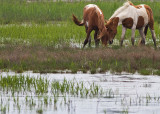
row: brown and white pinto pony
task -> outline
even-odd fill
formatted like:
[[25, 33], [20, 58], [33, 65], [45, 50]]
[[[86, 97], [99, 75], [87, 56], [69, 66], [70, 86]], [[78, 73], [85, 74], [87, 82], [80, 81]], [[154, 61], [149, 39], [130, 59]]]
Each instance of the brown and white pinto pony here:
[[[102, 44], [107, 45], [108, 39], [108, 32], [105, 26], [105, 22], [103, 13], [99, 7], [97, 5], [93, 4], [89, 4], [84, 7], [83, 14], [83, 20], [81, 22], [77, 19], [75, 15], [74, 14], [72, 19], [76, 25], [77, 24], [78, 26], [82, 26], [84, 25], [86, 29], [87, 36], [84, 42], [83, 49], [88, 42], [89, 42], [89, 47], [91, 43], [91, 39], [90, 34], [92, 31], [93, 30], [95, 30], [94, 37], [96, 47], [97, 46], [99, 45], [99, 41], [101, 40], [99, 40], [101, 37]], [[98, 40], [97, 36], [99, 32], [99, 36], [100, 38]], [[114, 41], [110, 41], [111, 44]]]
[[124, 5], [118, 9], [116, 10], [107, 23], [106, 26], [110, 35], [109, 37], [113, 40], [117, 32], [117, 26], [122, 24], [122, 32], [120, 45], [122, 46], [125, 35], [127, 28], [131, 29], [132, 31], [131, 42], [132, 40], [132, 45], [134, 45], [135, 31], [137, 29], [138, 29], [141, 36], [142, 37], [141, 44], [145, 44], [145, 40], [148, 28], [149, 26], [152, 36], [152, 37], [154, 44], [155, 48], [156, 46], [156, 37], [154, 29], [154, 23], [153, 14], [151, 8], [147, 5], [139, 5], [135, 6], [134, 4], [129, 1], [125, 3], [124, 4]]

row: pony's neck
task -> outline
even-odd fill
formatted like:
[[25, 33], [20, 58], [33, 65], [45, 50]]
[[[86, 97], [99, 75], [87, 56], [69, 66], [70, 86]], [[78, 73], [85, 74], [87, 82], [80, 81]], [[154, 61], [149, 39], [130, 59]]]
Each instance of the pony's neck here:
[[102, 32], [104, 30], [106, 30], [104, 18], [102, 15], [100, 18], [99, 16], [98, 25], [98, 29]]
[[105, 25], [100, 26], [98, 27], [101, 32], [105, 30], [106, 30], [106, 29]]
[[122, 6], [115, 11], [113, 15], [112, 15], [110, 19], [116, 17], [121, 13], [123, 13], [123, 11], [124, 11], [130, 6], [130, 2], [128, 1], [124, 3], [123, 6]]
[[119, 24], [120, 18], [119, 17], [115, 17], [113, 18], [112, 18], [108, 21], [106, 26], [111, 30], [113, 30], [117, 29], [117, 28]]

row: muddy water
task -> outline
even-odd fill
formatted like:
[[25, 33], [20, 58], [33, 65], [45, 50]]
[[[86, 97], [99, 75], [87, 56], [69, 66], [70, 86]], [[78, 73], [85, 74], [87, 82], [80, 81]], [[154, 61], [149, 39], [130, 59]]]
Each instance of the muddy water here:
[[[51, 103], [46, 106], [42, 105], [43, 113], [48, 114], [103, 114], [117, 114], [121, 113], [138, 114], [159, 114], [160, 112], [160, 77], [158, 76], [144, 76], [137, 74], [130, 74], [124, 73], [120, 75], [112, 74], [109, 71], [105, 74], [70, 74], [41, 74], [29, 72], [26, 72], [22, 74], [22, 75], [34, 77], [39, 77], [39, 76], [47, 78], [49, 80], [57, 80], [61, 81], [65, 78], [68, 80], [73, 80], [74, 78], [78, 81], [83, 81], [85, 85], [86, 84], [94, 82], [102, 87], [105, 92], [104, 92], [103, 96], [102, 96], [98, 98], [97, 97], [91, 98], [86, 98], [72, 97], [68, 96], [67, 99], [67, 104], [66, 102], [64, 106], [63, 100], [63, 96], [59, 96], [56, 106]], [[19, 96], [20, 104], [21, 107], [20, 112], [14, 105], [14, 101], [10, 100], [9, 107], [10, 105], [9, 111], [5, 111], [10, 114], [19, 113], [24, 114], [35, 113], [39, 106], [36, 104], [34, 107], [30, 108], [24, 105], [25, 98], [25, 94]], [[0, 75], [4, 76], [11, 75], [15, 75], [15, 73], [13, 72], [5, 73], [7, 72], [2, 72]], [[1, 99], [7, 99], [7, 94], [2, 94], [4, 93], [0, 91], [1, 95]], [[32, 95], [35, 102], [40, 102], [37, 97], [33, 94]], [[50, 96], [50, 93], [48, 93], [48, 96]]]

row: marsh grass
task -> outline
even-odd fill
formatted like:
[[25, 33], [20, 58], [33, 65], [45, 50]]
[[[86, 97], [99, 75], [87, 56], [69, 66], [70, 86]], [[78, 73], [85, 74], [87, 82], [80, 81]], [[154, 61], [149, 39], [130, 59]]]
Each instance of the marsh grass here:
[[[51, 88], [51, 91], [53, 95], [55, 98], [59, 96], [60, 95], [66, 96], [67, 94], [75, 96], [84, 97], [92, 97], [100, 95], [102, 95], [103, 91], [103, 90], [101, 87], [94, 83], [91, 83], [91, 84], [88, 82], [89, 87], [85, 87], [85, 86], [84, 82], [78, 82], [74, 79], [71, 81], [69, 81], [64, 78], [64, 79], [62, 82], [54, 80], [49, 82], [50, 81], [46, 79], [48, 78], [40, 78], [42, 77], [37, 78], [26, 76], [27, 77], [20, 75], [21, 76], [14, 75], [16, 76], [9, 76], [9, 75], [6, 77], [0, 77], [0, 87], [2, 88], [2, 92], [3, 91], [14, 93], [14, 94], [11, 95], [14, 97], [14, 102], [18, 105], [19, 99], [17, 96], [17, 100], [14, 96], [16, 92], [17, 93], [30, 92], [32, 92], [37, 95], [44, 95], [48, 93], [48, 89]], [[48, 96], [44, 96], [43, 100], [45, 105], [48, 105], [49, 101], [49, 100]], [[28, 101], [28, 97], [26, 95], [25, 99], [26, 103]], [[31, 99], [33, 105], [33, 99]], [[55, 100], [54, 102], [56, 102]]]
[[6, 105], [3, 106], [1, 103], [0, 108], [0, 112], [3, 112], [1, 113], [6, 114]]
[[[123, 71], [129, 72], [133, 73], [137, 71], [144, 74], [146, 72], [148, 72], [144, 69], [152, 69], [148, 71], [151, 73], [154, 72], [153, 74], [157, 73], [153, 70], [159, 70], [160, 68], [160, 64], [159, 60], [160, 56], [160, 52], [159, 49], [155, 50], [151, 47], [131, 47], [116, 49], [108, 48], [104, 48], [84, 49], [84, 50], [77, 48], [59, 48], [57, 51], [57, 48], [51, 47], [46, 47], [38, 46], [28, 47], [24, 46], [10, 47], [11, 46], [3, 48], [4, 49], [0, 51], [0, 66], [3, 71], [7, 71], [9, 69], [13, 70], [18, 72], [23, 71], [31, 70], [35, 72], [46, 73], [56, 73], [60, 71], [57, 70], [61, 70], [60, 72], [63, 73], [63, 70], [67, 70], [65, 69], [71, 70], [72, 73], [76, 73], [77, 71], [81, 71], [85, 73], [89, 71], [92, 73], [100, 73], [105, 72], [110, 70], [113, 72], [117, 72], [121, 73]], [[40, 88], [37, 92], [41, 89], [45, 92], [45, 88], [47, 88], [47, 85], [44, 85], [44, 88]], [[12, 47], [12, 51], [7, 51]], [[39, 85], [43, 85], [43, 83], [39, 83]]]
[[152, 73], [152, 71], [151, 70], [143, 69], [142, 69], [138, 72], [142, 75], [151, 75]]
[[[84, 28], [82, 27], [78, 27], [69, 22], [58, 22], [54, 24], [43, 24], [35, 25], [37, 24], [25, 25], [16, 25], [18, 24], [10, 25], [1, 25], [0, 30], [1, 36], [0, 41], [2, 45], [1, 45], [2, 47], [8, 44], [17, 45], [17, 44], [34, 45], [40, 45], [49, 46], [60, 47], [63, 45], [70, 45], [71, 40], [75, 42], [75, 43], [78, 42], [82, 43], [81, 39], [84, 39], [85, 35]], [[62, 33], [63, 30], [63, 35]], [[78, 32], [79, 31], [81, 32]]]
[[[14, 45], [16, 46], [17, 44], [26, 45], [30, 46], [35, 45], [51, 46], [59, 48], [66, 46], [67, 47], [71, 46], [76, 47], [82, 47], [82, 45], [86, 36], [85, 29], [86, 28], [77, 26], [72, 22], [67, 21], [65, 22], [59, 22], [44, 24], [37, 24], [33, 23], [29, 24], [17, 24], [1, 25], [0, 28], [0, 43], [1, 48], [5, 47], [7, 45]], [[119, 46], [119, 43], [121, 35], [122, 28], [120, 25], [118, 28], [118, 32], [115, 38], [114, 42], [115, 43], [111, 46], [115, 49], [121, 48]], [[126, 37], [124, 41], [124, 45], [131, 45], [131, 30], [128, 30], [126, 34]], [[152, 40], [150, 31], [149, 30], [146, 39], [147, 45], [153, 46], [153, 42]], [[160, 28], [158, 23], [155, 23], [155, 30], [157, 37], [157, 45], [159, 45], [158, 39], [160, 35], [159, 32]], [[138, 31], [136, 31], [136, 44], [137, 46], [140, 39], [140, 36]], [[93, 33], [94, 33], [93, 31], [91, 35], [92, 39], [92, 47], [94, 46]]]
[[[80, 19], [82, 19], [82, 13], [83, 8], [85, 5], [91, 3], [89, 2], [75, 2], [71, 3], [65, 2], [29, 2], [29, 3], [25, 1], [13, 0], [15, 1], [0, 1], [0, 5], [3, 7], [0, 7], [0, 20], [1, 24], [0, 29], [0, 47], [4, 47], [7, 45], [15, 45], [19, 44], [24, 45], [34, 45], [53, 46], [58, 48], [63, 46], [66, 45], [67, 47], [72, 45], [76, 46], [81, 47], [86, 35], [84, 27], [79, 27], [75, 25], [72, 21], [71, 17], [73, 13]], [[116, 9], [124, 3], [122, 1], [110, 2], [106, 1], [106, 2], [102, 1], [104, 2], [93, 2], [96, 4], [103, 10], [106, 19], [108, 19], [113, 13], [115, 9]], [[145, 3], [151, 6], [153, 10], [155, 19], [155, 31], [158, 39], [160, 35], [159, 34], [160, 26], [159, 28], [158, 10], [160, 2], [146, 2], [145, 0]], [[150, 33], [148, 33], [146, 40], [149, 45], [153, 46], [153, 44]], [[119, 26], [118, 29], [118, 34], [117, 34], [115, 39], [117, 39], [119, 44], [119, 42], [121, 35], [121, 26]], [[131, 31], [129, 29], [126, 34], [126, 39], [128, 39], [130, 44]], [[138, 46], [138, 41], [140, 40], [138, 30], [136, 33], [136, 43]], [[116, 45], [112, 46], [112, 47], [116, 49], [119, 48], [116, 43]], [[135, 4], [144, 3], [142, 2], [135, 2]], [[21, 68], [18, 72], [22, 72]], [[93, 37], [93, 31], [91, 36]], [[91, 44], [94, 45], [94, 43]]]
[[156, 70], [158, 71], [154, 71], [153, 74], [156, 75], [160, 76], [160, 70]]
[[[0, 112], [2, 112], [6, 113], [7, 109], [9, 111], [10, 102], [10, 98], [13, 103], [14, 107], [20, 112], [22, 107], [21, 103], [25, 103], [26, 107], [30, 107], [30, 110], [36, 109], [37, 114], [38, 113], [43, 113], [43, 108], [42, 107], [54, 106], [55, 110], [57, 110], [57, 105], [61, 102], [65, 105], [69, 107], [70, 105], [70, 97], [85, 98], [101, 97], [104, 93], [104, 89], [103, 91], [102, 87], [95, 83], [85, 82], [73, 79], [74, 80], [68, 80], [64, 78], [64, 80], [63, 81], [49, 80], [46, 78], [42, 78], [41, 76], [36, 78], [34, 77], [20, 75], [16, 75], [12, 76], [8, 75], [4, 77], [0, 76], [0, 87], [2, 92], [3, 90], [3, 95], [1, 96], [0, 107]], [[8, 100], [3, 99], [1, 99], [7, 97], [5, 96], [9, 96]], [[59, 97], [64, 97], [64, 101], [63, 99], [59, 100]], [[24, 98], [20, 98], [22, 97], [20, 96], [24, 96]], [[23, 101], [25, 102], [22, 102], [22, 99], [25, 99]]]
[[[71, 40], [72, 41], [77, 42], [81, 42], [81, 39], [84, 39], [85, 36], [84, 27], [78, 28], [72, 24], [74, 23], [66, 22], [57, 22], [53, 24], [35, 24], [27, 25], [29, 24], [23, 25], [24, 24], [19, 25], [15, 24], [11, 25], [1, 25], [0, 30], [1, 35], [0, 39], [1, 44], [5, 45], [10, 44], [14, 45], [18, 44], [33, 45], [40, 45], [49, 46], [60, 47], [63, 45], [70, 45]], [[80, 31], [80, 32], [77, 31], [81, 30]], [[62, 33], [63, 31], [63, 35]]]
[[[110, 1], [103, 1], [94, 2], [96, 1], [86, 2], [87, 1], [76, 2], [70, 3], [72, 2], [39, 2], [26, 2], [26, 0], [22, 1], [17, 0], [13, 0], [12, 2], [9, 0], [5, 0], [7, 1], [0, 1], [0, 6], [1, 4], [0, 11], [0, 22], [2, 23], [29, 22], [45, 23], [48, 21], [62, 21], [71, 20], [71, 17], [73, 13], [79, 17], [77, 18], [82, 18], [83, 9], [85, 5], [92, 3], [97, 4], [102, 10], [106, 19], [109, 19], [110, 17], [118, 7], [122, 6], [125, 1], [125, 0], [120, 1], [116, 0], [113, 2], [115, 0]], [[135, 5], [141, 4], [145, 4], [149, 5], [153, 9], [154, 15], [155, 20], [159, 22], [159, 12], [160, 4], [159, 2], [141, 1], [133, 1]]]
[[37, 109], [36, 113], [37, 112], [39, 114], [43, 114], [43, 110], [41, 109]]

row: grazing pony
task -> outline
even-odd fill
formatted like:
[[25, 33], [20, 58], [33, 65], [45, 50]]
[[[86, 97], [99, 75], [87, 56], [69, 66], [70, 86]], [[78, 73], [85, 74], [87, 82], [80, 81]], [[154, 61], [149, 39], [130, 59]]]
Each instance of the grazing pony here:
[[[89, 46], [90, 48], [91, 41], [90, 32], [91, 34], [92, 30], [95, 30], [94, 37], [96, 47], [97, 46], [99, 45], [99, 41], [101, 40], [99, 40], [101, 37], [102, 44], [107, 45], [108, 39], [109, 41], [108, 36], [108, 32], [106, 28], [104, 23], [105, 23], [103, 12], [101, 10], [98, 6], [93, 4], [89, 4], [84, 7], [83, 14], [83, 20], [81, 21], [78, 20], [74, 14], [72, 19], [76, 25], [81, 26], [83, 26], [84, 25], [86, 30], [87, 36], [84, 42], [83, 49], [88, 42], [89, 42]], [[98, 38], [97, 37], [98, 33], [100, 38]], [[112, 41], [108, 42], [110, 43], [114, 42]]]
[[127, 28], [131, 29], [132, 31], [131, 42], [132, 40], [132, 45], [134, 45], [135, 31], [137, 29], [138, 29], [141, 36], [142, 37], [141, 44], [145, 44], [145, 40], [148, 28], [149, 26], [152, 36], [152, 37], [154, 44], [155, 48], [156, 46], [156, 37], [154, 29], [154, 23], [153, 14], [151, 8], [147, 5], [139, 5], [135, 6], [134, 4], [129, 1], [125, 3], [124, 4], [124, 5], [118, 9], [116, 10], [107, 23], [106, 26], [108, 29], [109, 34], [111, 39], [115, 39], [114, 38], [117, 32], [117, 26], [122, 24], [122, 32], [120, 45], [122, 46], [124, 38]]

